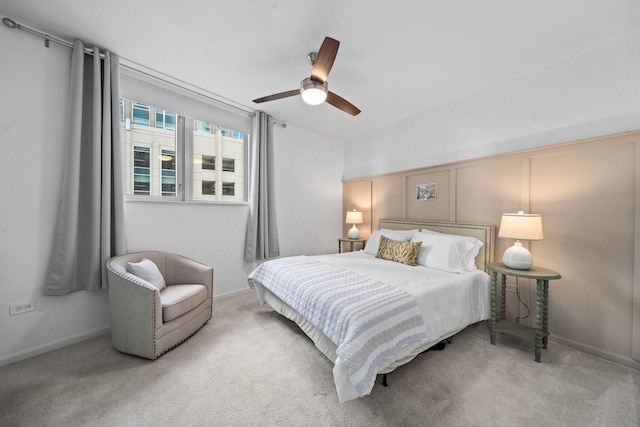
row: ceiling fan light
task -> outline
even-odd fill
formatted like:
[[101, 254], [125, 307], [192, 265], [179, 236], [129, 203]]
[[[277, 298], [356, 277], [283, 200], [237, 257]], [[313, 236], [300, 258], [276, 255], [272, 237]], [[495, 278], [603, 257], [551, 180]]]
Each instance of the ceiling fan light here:
[[328, 91], [328, 86], [326, 82], [322, 83], [316, 81], [309, 78], [305, 78], [301, 83], [301, 88], [300, 90], [302, 99], [309, 105], [318, 105], [322, 103], [326, 100]]
[[320, 89], [315, 88], [311, 88], [303, 91], [301, 95], [303, 99], [307, 104], [314, 105], [318, 105], [324, 102], [327, 96], [326, 92], [325, 92]]

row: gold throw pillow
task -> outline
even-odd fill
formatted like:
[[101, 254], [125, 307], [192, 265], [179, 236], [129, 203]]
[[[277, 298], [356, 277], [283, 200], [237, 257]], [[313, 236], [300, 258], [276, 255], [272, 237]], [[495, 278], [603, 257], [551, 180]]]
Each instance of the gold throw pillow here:
[[381, 236], [378, 250], [375, 257], [406, 264], [412, 266], [417, 266], [417, 257], [422, 241], [414, 242], [408, 242], [398, 241]]

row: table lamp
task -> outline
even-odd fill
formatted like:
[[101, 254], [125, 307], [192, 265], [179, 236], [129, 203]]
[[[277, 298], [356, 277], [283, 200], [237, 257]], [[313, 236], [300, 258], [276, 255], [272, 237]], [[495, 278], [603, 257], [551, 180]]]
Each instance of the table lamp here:
[[362, 212], [356, 211], [355, 209], [346, 213], [346, 224], [353, 224], [353, 227], [349, 230], [348, 234], [348, 238], [353, 239], [359, 239], [360, 233], [355, 224], [359, 224], [363, 223], [363, 216]]
[[513, 269], [526, 270], [533, 265], [531, 252], [522, 246], [521, 240], [543, 240], [543, 234], [542, 223], [540, 214], [524, 214], [522, 210], [517, 213], [504, 213], [501, 220], [498, 237], [501, 238], [513, 238], [517, 241], [503, 253], [503, 263], [508, 267]]

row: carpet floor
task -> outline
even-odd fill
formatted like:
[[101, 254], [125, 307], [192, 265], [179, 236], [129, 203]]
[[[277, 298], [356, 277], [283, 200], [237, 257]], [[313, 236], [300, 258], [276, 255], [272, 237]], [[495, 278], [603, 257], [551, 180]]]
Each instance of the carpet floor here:
[[427, 352], [388, 375], [389, 387], [382, 387], [379, 379], [370, 396], [339, 404], [332, 378], [332, 364], [294, 324], [273, 312], [268, 306], [260, 306], [254, 293], [246, 293], [214, 302], [214, 318], [191, 338], [154, 362], [120, 353], [113, 348], [108, 334], [0, 368], [0, 426], [376, 426], [640, 426], [640, 371], [611, 362], [552, 342], [542, 353], [542, 363], [534, 362], [532, 345], [500, 334], [495, 345], [490, 345], [487, 321], [472, 325], [454, 337], [444, 350]]

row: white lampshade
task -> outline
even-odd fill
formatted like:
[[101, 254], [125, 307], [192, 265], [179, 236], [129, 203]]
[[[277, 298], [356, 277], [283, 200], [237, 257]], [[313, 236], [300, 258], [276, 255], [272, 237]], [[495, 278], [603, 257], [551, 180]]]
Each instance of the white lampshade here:
[[359, 224], [363, 223], [363, 216], [362, 212], [356, 211], [355, 209], [352, 211], [347, 212], [346, 217], [346, 221], [344, 221], [348, 224]]
[[533, 264], [531, 253], [525, 248], [519, 240], [543, 240], [542, 220], [540, 214], [524, 214], [521, 210], [517, 213], [504, 213], [502, 217], [498, 237], [501, 238], [511, 238], [516, 240], [513, 246], [507, 249], [503, 255], [503, 262], [508, 268], [528, 270]]
[[356, 224], [360, 224], [363, 223], [363, 216], [362, 212], [354, 210], [352, 211], [348, 211], [346, 215], [346, 220], [344, 221], [348, 224], [353, 224], [353, 227], [349, 230], [348, 234], [348, 238], [353, 239], [358, 239], [360, 236], [359, 230], [357, 229]]

